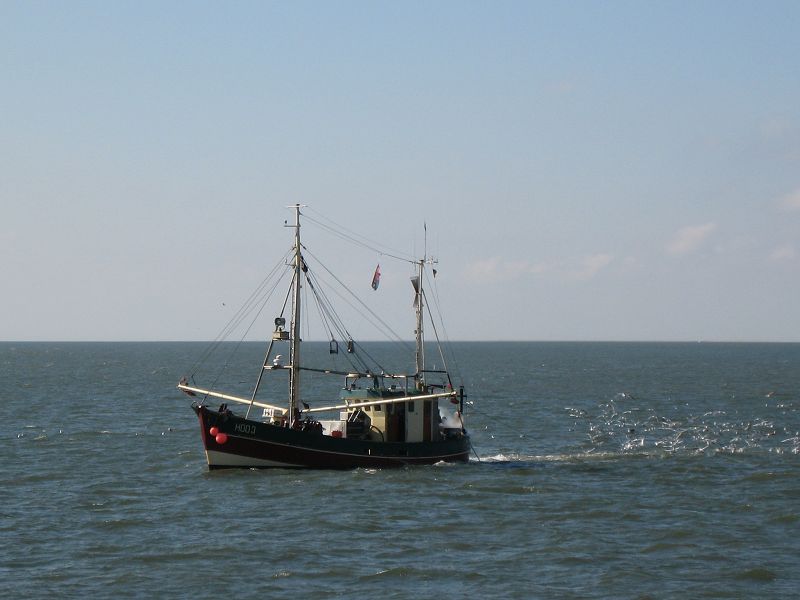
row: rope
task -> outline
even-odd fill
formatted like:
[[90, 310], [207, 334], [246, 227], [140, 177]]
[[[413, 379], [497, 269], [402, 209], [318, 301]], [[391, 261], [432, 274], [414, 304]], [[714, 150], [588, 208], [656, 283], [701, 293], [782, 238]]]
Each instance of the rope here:
[[[375, 319], [379, 324], [385, 328], [383, 334], [391, 334], [395, 340], [407, 347], [409, 347], [396, 332], [371, 309], [331, 271], [315, 256], [309, 250], [309, 254], [317, 260], [320, 265], [344, 290], [348, 292], [353, 299]], [[360, 314], [363, 318], [369, 318], [363, 313], [346, 298], [334, 290], [340, 298], [346, 302]], [[380, 328], [372, 321], [369, 322], [380, 331]]]
[[[370, 250], [377, 253], [382, 256], [386, 256], [398, 260], [411, 263], [417, 262], [408, 256], [401, 256], [400, 252], [389, 248], [378, 242], [371, 240], [336, 223], [327, 217], [316, 211], [309, 209], [323, 219], [331, 223], [331, 226], [304, 213], [306, 220], [310, 221], [341, 239]], [[379, 248], [382, 246], [392, 251], [388, 252]]]
[[470, 448], [475, 455], [478, 461], [479, 462], [483, 461], [482, 460], [480, 456], [479, 456], [472, 443], [471, 437], [470, 436], [469, 441]]
[[[197, 371], [217, 349], [220, 345], [239, 325], [244, 319], [253, 309], [258, 298], [262, 295], [269, 284], [271, 279], [276, 275], [281, 267], [285, 265], [289, 253], [287, 251], [279, 260], [264, 279], [260, 282], [256, 288], [205, 349], [197, 360], [186, 371], [191, 379]], [[274, 290], [280, 282], [283, 275], [275, 281], [267, 297], [270, 297]]]
[[[279, 278], [272, 287], [263, 299], [260, 306], [251, 320], [249, 324], [221, 367], [212, 381], [211, 386], [213, 388], [228, 366], [240, 348], [250, 330], [258, 319], [260, 315], [269, 301], [282, 278]], [[237, 326], [243, 320], [244, 316], [237, 322]], [[283, 304], [285, 308], [286, 300]], [[252, 312], [252, 308], [251, 310], [247, 312]]]

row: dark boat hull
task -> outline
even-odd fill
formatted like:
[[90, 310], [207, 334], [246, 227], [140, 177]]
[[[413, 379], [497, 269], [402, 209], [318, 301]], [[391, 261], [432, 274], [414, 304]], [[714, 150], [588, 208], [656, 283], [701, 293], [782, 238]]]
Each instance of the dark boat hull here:
[[[207, 406], [194, 404], [193, 408], [198, 417], [209, 469], [228, 468], [268, 468], [272, 467], [329, 469], [378, 468], [433, 464], [439, 462], [468, 462], [470, 445], [468, 436], [464, 434], [454, 438], [428, 442], [385, 442], [333, 437], [245, 419], [227, 410], [211, 410]], [[209, 431], [214, 427], [222, 434], [220, 441]]]

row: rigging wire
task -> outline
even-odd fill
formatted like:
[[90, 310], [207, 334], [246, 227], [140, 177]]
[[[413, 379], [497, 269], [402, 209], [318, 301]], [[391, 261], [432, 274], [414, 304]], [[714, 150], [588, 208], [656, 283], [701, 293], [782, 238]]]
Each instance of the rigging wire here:
[[[233, 332], [252, 310], [272, 279], [286, 263], [290, 253], [288, 252], [283, 255], [236, 312], [229, 320], [201, 354], [199, 358], [188, 368], [189, 377], [193, 377], [198, 370], [227, 338]], [[281, 274], [273, 285], [272, 290], [268, 293], [271, 295], [285, 274]]]
[[[411, 348], [387, 323], [368, 306], [345, 284], [312, 253], [306, 249], [308, 252], [333, 279], [365, 310], [384, 328], [383, 333], [389, 337], [400, 343], [407, 348]], [[358, 311], [361, 316], [368, 319], [373, 326], [380, 331], [380, 328], [355, 306], [344, 296], [336, 292], [335, 288], [332, 288], [336, 294], [353, 308]]]
[[[329, 326], [328, 331], [330, 341], [337, 344], [337, 350], [336, 354], [338, 354], [338, 343], [332, 329], [335, 329], [342, 340], [346, 340], [352, 343], [352, 337], [349, 333], [341, 320], [333, 310], [332, 305], [323, 292], [318, 286], [313, 283], [311, 278], [307, 277], [308, 283], [315, 298], [318, 309], [321, 317], [326, 326], [330, 323], [332, 330]], [[370, 371], [369, 365], [363, 359], [360, 354], [348, 351], [345, 356], [348, 363], [355, 371]], [[311, 274], [310, 270], [307, 275]]]
[[[435, 283], [429, 277], [426, 282], [430, 283], [434, 290], [433, 298], [438, 316], [447, 344], [442, 344], [437, 328], [434, 316], [431, 311], [431, 305], [427, 300], [427, 295], [423, 286], [423, 295], [425, 306], [427, 310], [437, 343], [437, 347], [447, 375], [448, 380], [451, 386], [450, 373], [443, 351], [443, 346], [446, 346], [451, 358], [457, 372], [457, 377], [459, 381], [463, 381], [460, 369], [457, 363], [447, 335], [442, 312], [441, 313], [438, 292], [438, 288]], [[469, 438], [469, 445], [478, 462], [483, 461]], [[488, 417], [488, 415], [479, 410], [475, 410], [473, 404], [470, 404], [470, 412], [476, 412], [483, 416]], [[463, 426], [464, 415], [461, 413], [460, 418]]]
[[263, 299], [260, 306], [251, 320], [249, 324], [236, 344], [229, 354], [226, 360], [219, 370], [217, 374], [213, 379], [211, 385], [212, 389], [215, 386], [218, 380], [227, 368], [229, 364], [241, 346], [249, 332], [263, 311], [282, 278], [279, 278], [275, 283], [267, 295]]
[[[316, 300], [323, 319], [327, 324], [329, 321], [342, 340], [352, 341], [352, 336], [347, 329], [342, 320], [335, 311], [332, 304], [324, 292], [315, 273], [310, 269], [306, 274], [306, 278]], [[347, 357], [348, 363], [357, 370], [360, 365], [363, 370], [370, 370], [365, 361], [353, 353], [348, 352]], [[329, 328], [329, 336], [331, 341], [336, 341], [332, 331]]]
[[[444, 315], [441, 309], [441, 305], [438, 287], [435, 277], [426, 279], [430, 285], [428, 287], [433, 289], [433, 303], [436, 309], [439, 322], [442, 328], [446, 344], [439, 344], [439, 348], [440, 354], [446, 350], [449, 356], [451, 364], [454, 366], [454, 373], [458, 381], [464, 381], [463, 375], [452, 345], [446, 326], [444, 319]], [[431, 314], [431, 322], [435, 325], [435, 320]], [[428, 309], [430, 316], [430, 303], [427, 303]], [[443, 362], [446, 359], [442, 358]]]
[[447, 362], [442, 349], [442, 343], [436, 325], [436, 321], [431, 313], [430, 306], [427, 301], [427, 295], [423, 289], [422, 293], [424, 305], [427, 310], [434, 333], [434, 336], [436, 340], [440, 358], [442, 361], [444, 369], [447, 373], [448, 381], [452, 388], [452, 381], [450, 378]]
[[[259, 307], [251, 321], [242, 334], [240, 338], [218, 371], [215, 377], [212, 380], [211, 385], [212, 389], [225, 371], [233, 358], [238, 351], [245, 339], [262, 312], [285, 275], [289, 271], [284, 271], [284, 274], [276, 280], [267, 294], [263, 298]], [[243, 321], [245, 316], [253, 311], [257, 305], [254, 304], [252, 308], [238, 320], [236, 327]], [[286, 304], [286, 299], [284, 302], [284, 309]]]
[[[319, 285], [316, 275], [311, 268], [307, 268], [305, 275], [307, 283], [315, 302], [320, 318], [327, 333], [329, 341], [337, 342], [333, 330], [336, 330], [341, 339], [352, 339], [342, 321], [335, 312], [332, 305]], [[358, 371], [360, 366], [355, 363], [359, 363], [363, 370], [368, 370], [368, 367], [361, 357], [348, 352], [346, 356], [347, 361], [354, 370]]]
[[[323, 313], [325, 319], [338, 334], [343, 339], [348, 339], [352, 337], [341, 319], [335, 311], [332, 304], [325, 293], [315, 273], [310, 270], [306, 274], [308, 283]], [[334, 339], [333, 331], [329, 329], [329, 333], [330, 339]]]
[[308, 284], [312, 291], [312, 293], [323, 328], [327, 334], [327, 338], [331, 341], [336, 341], [332, 329], [336, 325], [331, 323], [329, 317], [322, 304], [320, 298], [308, 273], [306, 273]]
[[[376, 358], [367, 352], [363, 346], [355, 342], [352, 336], [335, 310], [332, 303], [323, 291], [316, 273], [312, 273], [314, 280], [317, 284], [314, 288], [316, 293], [320, 294], [320, 299], [340, 335], [355, 347], [359, 348], [359, 353], [348, 352], [348, 361], [357, 371], [359, 366], [365, 371], [372, 371], [368, 363], [362, 359], [362, 355], [367, 357], [381, 372], [387, 371]], [[376, 319], [386, 328], [382, 333], [391, 339], [387, 332], [391, 332], [403, 344], [398, 335], [367, 306], [320, 261], [321, 266], [332, 276], [337, 283], [353, 297]], [[351, 307], [358, 312], [360, 316], [379, 331], [382, 329], [367, 315], [362, 312], [332, 286], [330, 286], [334, 293]], [[350, 354], [355, 358], [358, 365], [350, 359]], [[313, 272], [309, 270], [308, 274]]]
[[[423, 289], [426, 299], [426, 305], [435, 336], [437, 340], [437, 344], [442, 361], [446, 364], [445, 359], [442, 353], [446, 349], [453, 365], [457, 380], [468, 385], [470, 389], [475, 390], [480, 395], [485, 395], [470, 381], [466, 381], [456, 357], [447, 333], [443, 314], [440, 307], [441, 303], [439, 297], [438, 286], [435, 279], [427, 278], [426, 281], [433, 290], [433, 303], [436, 309], [438, 315], [438, 319], [441, 324], [446, 344], [441, 344], [436, 326], [436, 320], [431, 313], [431, 303], [427, 302], [427, 296]], [[470, 413], [475, 413], [487, 418], [491, 416], [476, 408], [474, 404], [470, 401], [468, 404]], [[483, 461], [470, 440], [470, 447], [479, 463]], [[450, 374], [448, 367], [444, 366], [449, 380]], [[464, 415], [460, 415], [463, 424]], [[521, 436], [524, 434], [516, 432]]]
[[[381, 244], [354, 232], [334, 222], [317, 211], [311, 210], [333, 225], [329, 225], [306, 214], [306, 219], [312, 222], [341, 239], [368, 249], [382, 255], [415, 265], [418, 261], [413, 259], [386, 252], [380, 249]], [[385, 328], [384, 333], [409, 350], [410, 345], [405, 341], [384, 321], [375, 313], [308, 249], [304, 247], [308, 254], [315, 258], [327, 273], [345, 290], [375, 319]], [[437, 341], [440, 357], [447, 371], [447, 361], [444, 355], [440, 338], [436, 329], [435, 321], [428, 306], [428, 311]], [[380, 330], [373, 321], [356, 307], [345, 297], [335, 292], [339, 296], [375, 327]], [[376, 360], [367, 354], [363, 347], [359, 346], [371, 360]], [[437, 298], [437, 309], [443, 326]], [[332, 304], [326, 299], [332, 312]]]
[[[203, 355], [191, 368], [192, 377], [197, 370], [230, 334], [256, 309], [256, 314], [222, 368], [224, 370], [260, 315], [279, 283], [284, 279], [286, 271], [278, 277], [266, 296], [259, 302], [265, 290], [282, 265], [288, 264], [288, 259], [295, 251], [294, 247], [285, 254], [218, 335]], [[383, 373], [387, 372], [376, 359], [368, 353], [362, 345], [355, 342], [324, 291], [316, 272], [310, 272], [306, 266], [304, 272], [325, 330], [331, 340], [335, 341], [334, 330], [354, 348], [358, 348], [359, 352], [347, 352], [346, 359], [357, 371], [361, 366], [365, 372], [372, 372], [364, 357], [368, 358]], [[307, 220], [343, 240], [362, 247], [381, 255], [415, 265], [417, 261], [336, 223], [313, 209], [318, 218], [305, 214]], [[335, 286], [330, 286], [334, 293], [354, 309], [358, 314], [389, 339], [409, 350], [413, 346], [404, 340], [378, 315], [368, 306], [321, 261], [303, 245], [304, 250], [315, 259], [329, 276], [360, 305], [361, 309], [338, 291]], [[438, 349], [445, 371], [448, 371], [448, 362], [443, 351], [441, 340], [427, 295], [423, 290], [426, 307], [437, 343]], [[433, 303], [438, 314], [444, 336], [447, 342], [447, 333], [440, 308], [438, 289], [434, 283]], [[309, 332], [309, 315], [305, 312], [304, 329]], [[446, 343], [449, 356], [456, 365], [452, 349]], [[308, 303], [308, 293], [304, 289], [304, 303]], [[287, 297], [281, 315], [285, 312]], [[430, 277], [426, 274], [426, 280], [430, 283]], [[447, 372], [448, 382], [453, 385]]]
[[[327, 220], [330, 225], [312, 217], [305, 213], [306, 220], [311, 221], [323, 229], [344, 240], [360, 246], [375, 252], [382, 256], [393, 258], [404, 262], [415, 263], [415, 260], [407, 256], [401, 256], [401, 252], [392, 249], [385, 246], [379, 242], [374, 241], [343, 226], [326, 217], [317, 211], [309, 209], [321, 219]], [[391, 251], [381, 250], [380, 246]]]

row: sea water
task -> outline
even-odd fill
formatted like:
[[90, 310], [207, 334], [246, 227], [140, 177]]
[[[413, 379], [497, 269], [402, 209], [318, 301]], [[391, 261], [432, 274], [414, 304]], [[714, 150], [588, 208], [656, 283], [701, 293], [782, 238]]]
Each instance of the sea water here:
[[[799, 596], [800, 580], [800, 344], [456, 343], [451, 364], [467, 385], [466, 421], [475, 448], [469, 464], [353, 471], [246, 470], [208, 472], [190, 400], [174, 387], [206, 346], [198, 343], [1, 343], [0, 348], [0, 398], [4, 416], [0, 424], [0, 569], [6, 597], [113, 598], [175, 597], [220, 598], [382, 597], [387, 598], [742, 598]], [[251, 390], [265, 347], [248, 343], [225, 351], [233, 386]], [[328, 344], [306, 346], [321, 355]], [[376, 343], [373, 352], [389, 352]], [[322, 393], [313, 379], [312, 393]]]

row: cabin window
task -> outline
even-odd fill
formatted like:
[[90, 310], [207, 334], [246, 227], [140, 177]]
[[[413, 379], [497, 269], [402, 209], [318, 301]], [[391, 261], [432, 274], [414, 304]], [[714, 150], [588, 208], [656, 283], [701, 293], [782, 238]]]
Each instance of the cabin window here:
[[371, 411], [371, 406], [366, 406], [365, 409], [367, 411]]
[[375, 410], [376, 412], [380, 412], [382, 409], [381, 405], [379, 404], [377, 405], [375, 405]]
[[408, 404], [408, 412], [414, 412], [415, 407], [415, 403], [414, 401], [410, 401], [406, 404]]

